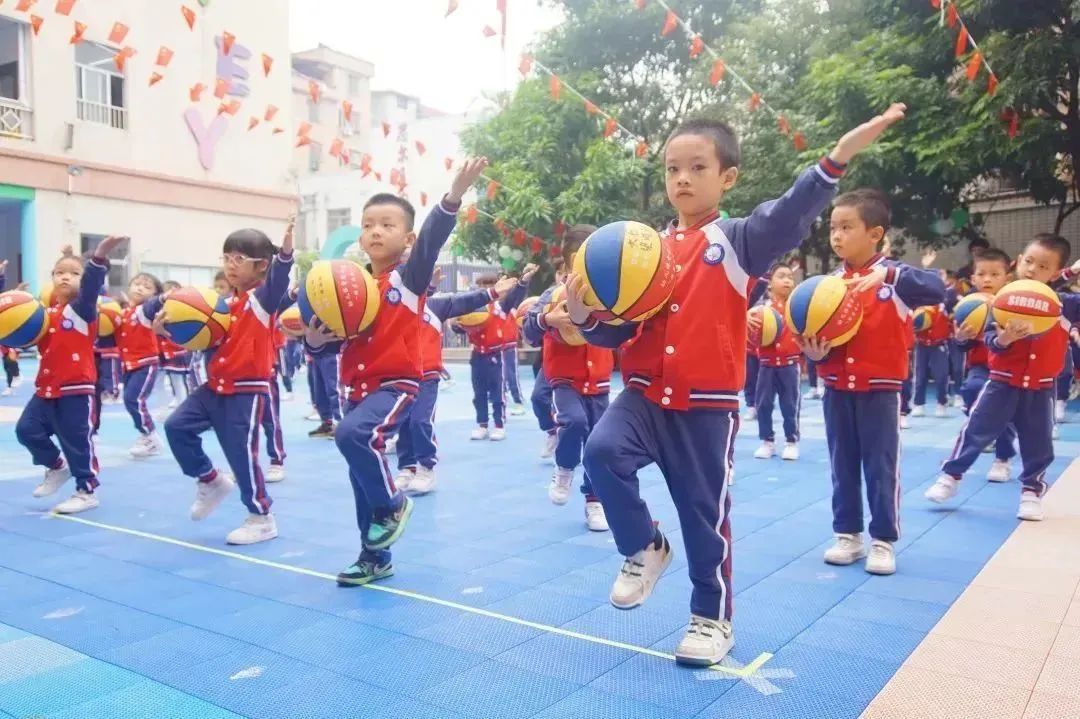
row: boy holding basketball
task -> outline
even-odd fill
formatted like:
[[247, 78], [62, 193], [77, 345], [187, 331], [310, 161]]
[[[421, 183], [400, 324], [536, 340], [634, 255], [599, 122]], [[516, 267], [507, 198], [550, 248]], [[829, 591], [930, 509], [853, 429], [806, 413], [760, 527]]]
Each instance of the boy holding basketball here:
[[738, 393], [744, 382], [747, 296], [754, 282], [783, 254], [793, 249], [808, 235], [811, 225], [831, 199], [847, 162], [903, 117], [904, 105], [894, 105], [885, 113], [846, 134], [826, 159], [804, 171], [784, 197], [760, 205], [747, 219], [722, 219], [716, 209], [737, 180], [741, 154], [735, 134], [725, 122], [693, 120], [676, 129], [665, 148], [667, 194], [678, 213], [678, 222], [669, 228], [663, 240], [673, 255], [676, 278], [673, 293], [657, 315], [638, 325], [605, 325], [589, 319], [596, 307], [585, 305], [586, 279], [575, 274], [568, 282], [568, 312], [590, 343], [613, 348], [633, 339], [623, 350], [621, 364], [628, 388], [612, 404], [594, 429], [585, 448], [584, 465], [602, 502], [619, 551], [626, 557], [609, 597], [615, 607], [629, 609], [644, 603], [673, 557], [672, 547], [656, 525], [640, 495], [637, 471], [652, 463], [660, 465], [679, 514], [693, 588], [690, 625], [675, 653], [678, 662], [708, 666], [722, 659], [733, 647], [729, 476], [738, 421]]
[[[975, 401], [950, 457], [942, 465], [942, 474], [924, 496], [935, 502], [944, 502], [956, 495], [961, 478], [976, 460], [984, 447], [998, 438], [1010, 424], [1016, 429], [1023, 466], [1021, 477], [1022, 491], [1017, 515], [1021, 520], [1039, 521], [1043, 518], [1042, 497], [1046, 493], [1045, 472], [1055, 458], [1052, 437], [1055, 381], [1062, 369], [1069, 342], [1069, 324], [1080, 320], [1080, 294], [1058, 293], [1062, 306], [1062, 317], [1049, 330], [1036, 335], [1031, 321], [1012, 318], [1002, 327], [991, 321], [985, 335], [988, 357], [989, 379]], [[1080, 273], [1080, 261], [1063, 271], [1071, 253], [1071, 247], [1065, 239], [1048, 233], [1036, 235], [1017, 260], [1016, 273], [1018, 279], [1032, 280], [1048, 285], [1060, 277], [1068, 281]]]
[[[775, 402], [779, 400], [785, 438], [785, 445], [781, 455], [783, 460], [792, 461], [799, 459], [799, 415], [801, 403], [800, 383], [801, 379], [800, 359], [801, 353], [793, 333], [786, 325], [781, 328], [780, 336], [770, 345], [757, 348], [759, 365], [755, 395], [759, 433], [762, 444], [754, 454], [756, 459], [771, 459], [775, 454], [775, 433], [773, 425], [773, 410]], [[791, 268], [783, 263], [773, 266], [768, 276], [768, 299], [764, 306], [774, 309], [783, 317], [789, 296], [794, 288], [794, 276]]]

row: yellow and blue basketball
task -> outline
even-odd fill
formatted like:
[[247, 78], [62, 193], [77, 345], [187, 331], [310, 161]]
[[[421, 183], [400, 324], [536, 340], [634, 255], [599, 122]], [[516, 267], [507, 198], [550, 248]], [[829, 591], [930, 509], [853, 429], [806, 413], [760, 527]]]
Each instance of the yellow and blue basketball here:
[[928, 306], [924, 306], [915, 309], [912, 316], [913, 329], [917, 333], [923, 332], [929, 330], [933, 323], [935, 308]]
[[279, 324], [286, 335], [296, 338], [303, 336], [305, 327], [301, 315], [299, 307], [294, 304], [283, 311], [279, 314], [278, 319]]
[[98, 305], [98, 336], [101, 338], [108, 338], [113, 336], [117, 328], [121, 322], [122, 309], [119, 303], [113, 300], [101, 300]]
[[676, 272], [671, 251], [657, 232], [647, 225], [630, 221], [622, 221], [603, 226], [590, 235], [577, 252], [573, 264], [574, 273], [584, 278], [587, 288], [584, 300], [588, 306], [600, 306], [604, 309], [593, 313], [593, 317], [610, 325], [644, 321], [657, 313], [670, 297], [676, 283]]
[[796, 287], [789, 298], [785, 311], [785, 321], [796, 335], [830, 342], [833, 347], [845, 344], [856, 334], [861, 325], [863, 314], [862, 304], [856, 294], [849, 291], [843, 279], [834, 275], [821, 275], [807, 279]]
[[953, 316], [953, 321], [957, 328], [963, 328], [977, 335], [982, 333], [990, 315], [990, 308], [994, 298], [991, 294], [979, 292], [968, 295], [959, 300], [954, 309]]
[[[340, 259], [315, 262], [300, 290], [297, 302], [304, 324], [310, 326], [315, 317], [336, 336], [345, 339], [353, 339], [368, 330], [374, 322], [378, 313], [381, 299], [377, 283], [370, 273], [360, 265], [350, 260]], [[397, 293], [400, 297], [400, 290], [392, 287], [388, 293]]]
[[[579, 346], [584, 345], [586, 341], [580, 332], [576, 327], [570, 327], [559, 330], [558, 335], [558, 339], [563, 343], [570, 346]], [[565, 285], [560, 285], [553, 291], [548, 304], [544, 309], [545, 314], [555, 309], [561, 304], [565, 303], [567, 295]]]
[[223, 340], [231, 322], [228, 302], [213, 289], [188, 287], [176, 290], [169, 294], [161, 310], [165, 316], [164, 326], [173, 342], [191, 351], [199, 351], [208, 349], [217, 345]]
[[1038, 335], [1046, 332], [1059, 322], [1062, 311], [1062, 304], [1056, 292], [1045, 284], [1034, 280], [1026, 280], [1022, 279], [1009, 283], [998, 292], [993, 301], [992, 308], [992, 317], [999, 327], [1003, 327], [1011, 320], [1026, 321], [1032, 325], [1032, 335]]
[[519, 304], [515, 311], [515, 319], [519, 327], [523, 326], [525, 320], [529, 311], [535, 306], [539, 299], [539, 296], [533, 296], [525, 299]]
[[748, 312], [748, 316], [753, 316], [760, 319], [760, 329], [749, 333], [749, 340], [752, 345], [758, 347], [771, 347], [780, 337], [784, 328], [784, 321], [780, 314], [775, 308], [762, 305], [751, 308]]
[[22, 348], [34, 345], [47, 333], [49, 323], [45, 306], [29, 293], [17, 290], [0, 293], [0, 345], [13, 348]]
[[490, 317], [490, 312], [486, 309], [482, 309], [459, 316], [455, 319], [459, 326], [466, 328], [475, 328], [480, 326], [487, 322]]
[[46, 282], [42, 287], [39, 296], [40, 302], [46, 307], [52, 306], [53, 302], [54, 284], [50, 282]]

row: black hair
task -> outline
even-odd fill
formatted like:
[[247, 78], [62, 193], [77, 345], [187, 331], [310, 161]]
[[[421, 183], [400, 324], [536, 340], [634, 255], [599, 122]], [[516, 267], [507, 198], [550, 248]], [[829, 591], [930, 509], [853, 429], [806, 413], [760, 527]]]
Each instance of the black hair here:
[[723, 169], [740, 167], [741, 161], [741, 150], [739, 141], [734, 129], [728, 123], [719, 120], [704, 118], [687, 120], [676, 128], [666, 141], [670, 143], [674, 138], [685, 135], [697, 135], [710, 139], [714, 145], [716, 155]]
[[887, 232], [891, 225], [891, 210], [889, 200], [883, 192], [874, 189], [862, 188], [845, 193], [837, 197], [833, 203], [833, 207], [853, 207], [867, 228], [881, 227]]
[[497, 283], [499, 279], [498, 276], [492, 273], [486, 273], [475, 277], [475, 284], [478, 286], [492, 286]]
[[561, 271], [566, 263], [562, 257], [556, 257], [551, 260], [551, 264], [554, 271], [557, 272]]
[[242, 229], [232, 233], [226, 238], [223, 248], [224, 253], [238, 253], [253, 259], [271, 261], [278, 251], [277, 247], [273, 244], [266, 234], [259, 230], [253, 229]]
[[777, 262], [770, 266], [765, 276], [767, 279], [771, 280], [776, 271], [782, 268], [790, 269], [794, 274], [794, 271], [789, 264], [782, 262]]
[[569, 265], [585, 240], [597, 230], [597, 226], [588, 224], [575, 224], [567, 229], [562, 242], [561, 251], [561, 255], [565, 263]]
[[990, 244], [988, 240], [982, 237], [975, 237], [969, 241], [968, 246], [969, 252], [977, 248], [986, 249], [990, 249]]
[[399, 207], [404, 213], [406, 217], [407, 227], [407, 231], [413, 231], [415, 223], [415, 210], [412, 204], [407, 200], [401, 197], [388, 193], [378, 193], [370, 198], [365, 204], [363, 208], [365, 211], [373, 206], [380, 205], [393, 205]]
[[1011, 268], [1012, 261], [1008, 254], [1000, 249], [987, 246], [974, 258], [974, 264], [985, 262], [998, 262], [1002, 263], [1007, 271]]
[[1071, 253], [1071, 246], [1069, 242], [1062, 237], [1051, 233], [1039, 233], [1033, 237], [1027, 246], [1037, 245], [1057, 254], [1059, 258], [1059, 269], [1065, 267], [1068, 263]]
[[179, 289], [183, 286], [179, 282], [168, 280], [162, 283], [163, 290], [170, 290]]
[[144, 272], [140, 272], [131, 277], [128, 285], [138, 279], [147, 279], [154, 287], [154, 294], [159, 296], [163, 291], [163, 283], [155, 275]]
[[221, 281], [227, 282], [227, 278], [224, 271], [218, 271], [214, 277], [214, 283]]

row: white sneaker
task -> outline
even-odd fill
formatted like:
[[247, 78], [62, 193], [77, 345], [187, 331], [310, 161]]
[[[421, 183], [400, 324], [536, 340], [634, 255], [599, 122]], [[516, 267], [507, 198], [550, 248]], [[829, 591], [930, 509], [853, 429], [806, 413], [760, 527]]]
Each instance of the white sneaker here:
[[391, 455], [396, 454], [396, 449], [398, 441], [398, 436], [394, 436], [386, 441], [384, 445], [384, 453], [387, 455]]
[[163, 444], [156, 432], [145, 435], [141, 435], [129, 451], [129, 454], [134, 458], [139, 459], [147, 458], [160, 454], [163, 448]]
[[262, 515], [256, 514], [250, 514], [240, 527], [227, 534], [226, 542], [231, 545], [248, 545], [270, 540], [279, 536], [273, 514]]
[[1057, 423], [1061, 423], [1065, 421], [1066, 415], [1066, 401], [1062, 400], [1056, 400], [1054, 408], [1054, 421]]
[[756, 407], [748, 407], [744, 414], [744, 421], [753, 421], [757, 419], [757, 412]]
[[487, 427], [482, 426], [478, 426], [472, 430], [470, 436], [470, 440], [484, 440], [488, 439], [489, 435], [489, 431]]
[[558, 442], [558, 438], [556, 433], [550, 433], [545, 436], [544, 446], [539, 456], [543, 459], [548, 459], [553, 456]]
[[816, 398], [819, 399], [823, 399], [825, 392], [825, 386], [820, 386], [815, 390]]
[[1021, 498], [1018, 510], [1017, 517], [1022, 520], [1031, 521], [1042, 521], [1044, 517], [1041, 498], [1032, 492], [1023, 492]]
[[167, 404], [167, 409], [174, 409], [179, 405], [179, 401], [175, 398], [174, 398]]
[[319, 413], [315, 411], [305, 417], [305, 420], [310, 421], [314, 421], [321, 422], [322, 419]]
[[436, 483], [436, 475], [434, 470], [421, 465], [418, 466], [414, 475], [407, 486], [407, 490], [410, 495], [424, 495], [429, 493], [435, 489]]
[[673, 557], [673, 551], [665, 536], [661, 549], [656, 549], [652, 542], [644, 549], [632, 556], [626, 557], [610, 593], [609, 598], [612, 605], [620, 609], [631, 609], [640, 605], [648, 598], [657, 582], [669, 565]]
[[754, 453], [753, 457], [757, 459], [771, 459], [775, 454], [775, 444], [772, 442], [764, 441]]
[[818, 390], [814, 388], [810, 388], [803, 396], [803, 399], [809, 400], [819, 399]]
[[896, 572], [896, 566], [894, 549], [891, 542], [880, 540], [872, 540], [870, 550], [865, 563], [865, 571], [872, 574], [879, 575], [890, 575]]
[[523, 416], [526, 412], [525, 407], [521, 404], [515, 404], [510, 407], [509, 412], [510, 416]]
[[0, 396], [10, 396], [14, 393], [13, 392], [12, 388], [8, 387], [0, 391]]
[[20, 376], [18, 376], [13, 379], [12, 384], [12, 388], [17, 388], [21, 386], [23, 382], [23, 378]]
[[506, 436], [506, 432], [505, 428], [495, 427], [490, 430], [489, 437], [490, 441], [501, 441], [505, 440]]
[[849, 565], [866, 556], [866, 552], [861, 534], [836, 534], [836, 541], [833, 546], [826, 550], [824, 557], [825, 563], [836, 565]]
[[986, 477], [988, 481], [1000, 483], [1009, 481], [1011, 477], [1011, 464], [1010, 460], [1005, 460], [995, 459], [992, 464], [988, 472]]
[[220, 504], [223, 500], [235, 487], [235, 483], [231, 474], [226, 472], [219, 472], [216, 478], [210, 482], [197, 481], [197, 493], [195, 501], [191, 507], [190, 513], [192, 521], [200, 521], [210, 515]]
[[284, 465], [271, 464], [264, 478], [267, 483], [275, 483], [284, 481], [286, 475]]
[[947, 416], [946, 407], [945, 405], [936, 405], [934, 416], [938, 418], [943, 418]]
[[954, 397], [953, 404], [954, 407], [960, 409], [964, 409], [965, 403], [963, 397], [959, 395]]
[[71, 478], [71, 473], [69, 467], [65, 464], [58, 469], [50, 469], [46, 471], [43, 481], [33, 490], [33, 497], [37, 498], [41, 498], [52, 495]]
[[1060, 425], [1054, 422], [1052, 429], [1052, 439], [1060, 439]]
[[921, 417], [925, 416], [925, 411], [924, 406], [920, 405], [914, 405], [910, 417]]
[[790, 442], [785, 444], [784, 448], [781, 455], [782, 460], [791, 461], [798, 460], [800, 455], [799, 448], [797, 443]]
[[412, 468], [402, 468], [394, 478], [394, 483], [398, 490], [405, 492], [408, 491], [415, 476], [415, 470]]
[[293, 401], [295, 395], [291, 392], [283, 392], [280, 397], [281, 401], [290, 402], [288, 401]]
[[899, 425], [900, 429], [910, 429], [910, 421], [908, 415], [901, 415], [900, 418]]
[[556, 505], [565, 505], [568, 501], [574, 477], [574, 471], [557, 467], [549, 485], [548, 490], [549, 499]]
[[589, 501], [585, 503], [585, 512], [586, 526], [590, 531], [599, 532], [604, 532], [609, 531], [609, 527], [604, 509], [601, 503], [597, 501]]
[[954, 497], [958, 491], [959, 482], [951, 476], [943, 474], [939, 476], [935, 482], [924, 494], [925, 498], [936, 503], [942, 503]]
[[75, 494], [68, 499], [61, 502], [52, 508], [52, 512], [59, 514], [74, 514], [93, 509], [99, 506], [99, 501], [94, 494], [85, 492], [81, 490], [77, 490]]
[[714, 620], [692, 615], [689, 628], [675, 650], [675, 660], [681, 664], [699, 666], [711, 666], [720, 662], [735, 645], [731, 623], [723, 620]]

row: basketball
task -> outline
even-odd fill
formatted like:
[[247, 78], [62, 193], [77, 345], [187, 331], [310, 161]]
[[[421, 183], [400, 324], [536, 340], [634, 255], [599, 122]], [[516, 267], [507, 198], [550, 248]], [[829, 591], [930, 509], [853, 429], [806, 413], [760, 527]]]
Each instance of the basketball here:
[[43, 285], [39, 295], [40, 302], [46, 307], [52, 306], [54, 285], [50, 282], [48, 282]]
[[785, 313], [785, 320], [794, 333], [806, 338], [816, 338], [830, 342], [833, 347], [843, 345], [853, 337], [861, 325], [863, 315], [861, 302], [854, 293], [850, 293], [844, 280], [834, 275], [822, 275], [807, 279], [796, 287], [789, 298]]
[[933, 307], [919, 307], [914, 310], [912, 318], [914, 331], [918, 333], [923, 332], [930, 329], [933, 323]]
[[281, 327], [284, 333], [292, 337], [298, 338], [303, 336], [305, 327], [301, 315], [299, 307], [295, 304], [280, 313], [278, 320]]
[[[374, 322], [380, 306], [379, 290], [375, 279], [360, 265], [350, 260], [339, 259], [315, 262], [301, 287], [297, 302], [304, 325], [311, 325], [313, 318], [317, 318], [336, 336], [345, 339], [353, 339], [370, 328]], [[401, 291], [395, 288], [391, 288], [387, 294]]]
[[[585, 344], [584, 338], [576, 327], [571, 327], [558, 331], [558, 339], [563, 343], [570, 346], [580, 346]], [[564, 285], [559, 285], [553, 292], [548, 304], [543, 311], [546, 313], [555, 309], [566, 300], [566, 289]]]
[[768, 347], [773, 345], [783, 332], [784, 324], [783, 319], [778, 311], [771, 307], [760, 305], [749, 309], [748, 317], [754, 316], [761, 320], [760, 330], [756, 331], [751, 330], [749, 338], [752, 345], [759, 347]]
[[472, 312], [459, 316], [455, 319], [459, 326], [466, 328], [475, 328], [484, 324], [490, 317], [490, 313], [485, 309]]
[[49, 325], [45, 306], [27, 292], [14, 290], [0, 294], [0, 345], [13, 348], [22, 348], [34, 345], [46, 334]]
[[1032, 334], [1037, 335], [1045, 333], [1058, 323], [1062, 310], [1062, 304], [1055, 291], [1045, 284], [1034, 280], [1018, 280], [1008, 284], [997, 293], [992, 304], [992, 317], [999, 327], [1003, 327], [1011, 320], [1022, 320], [1030, 323], [1033, 328]]
[[166, 299], [161, 310], [165, 316], [164, 326], [173, 342], [191, 351], [201, 351], [215, 346], [223, 340], [231, 321], [227, 300], [208, 288], [194, 288], [188, 287], [173, 291]]
[[603, 226], [588, 237], [574, 257], [573, 272], [584, 278], [587, 288], [584, 300], [590, 306], [599, 305], [605, 309], [592, 313], [597, 320], [611, 324], [643, 321], [653, 316], [664, 306], [674, 289], [676, 274], [672, 253], [657, 232], [647, 225], [630, 221], [622, 221]]
[[960, 299], [954, 309], [953, 320], [957, 328], [963, 328], [980, 335], [985, 328], [990, 312], [990, 306], [994, 299], [992, 295], [980, 292], [968, 295]]
[[525, 320], [528, 313], [534, 306], [539, 299], [538, 295], [524, 299], [515, 310], [516, 321], [519, 327], [523, 326]]
[[99, 301], [98, 310], [98, 337], [103, 338], [112, 337], [121, 322], [122, 308], [116, 301], [110, 300]]

